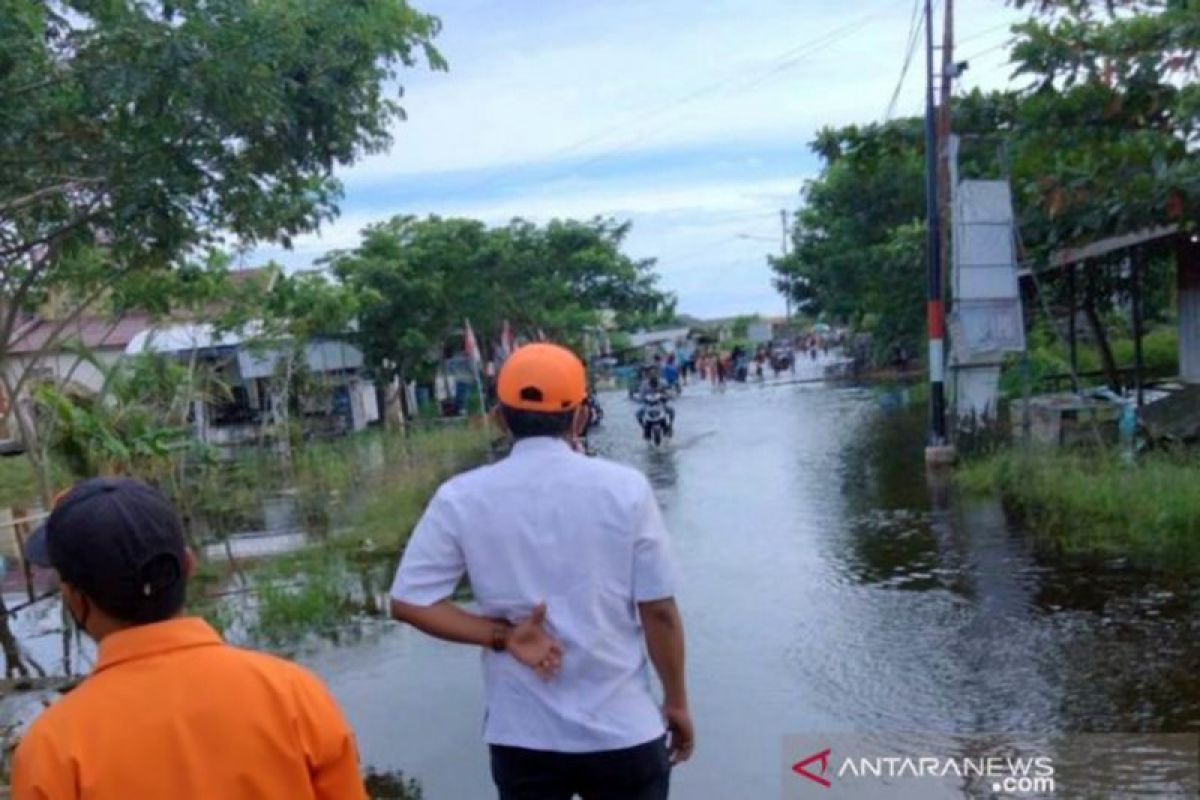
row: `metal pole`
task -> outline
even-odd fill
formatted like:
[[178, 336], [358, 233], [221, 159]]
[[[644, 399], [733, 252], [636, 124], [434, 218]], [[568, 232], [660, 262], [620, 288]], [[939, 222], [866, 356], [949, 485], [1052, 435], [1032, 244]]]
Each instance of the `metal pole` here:
[[934, 58], [932, 0], [925, 1], [927, 60], [927, 78], [925, 130], [927, 212], [927, 247], [928, 281], [927, 324], [929, 341], [930, 417], [930, 446], [941, 447], [947, 444], [944, 387], [944, 310], [942, 296], [940, 218], [938, 199], [937, 164], [938, 160], [936, 122], [934, 102]]
[[[791, 306], [792, 298], [791, 296], [794, 285], [793, 279], [789, 272], [787, 279], [785, 290], [785, 323], [790, 334], [791, 322]], [[780, 212], [782, 228], [782, 236], [781, 241], [783, 258], [786, 259], [788, 254], [788, 217], [786, 209], [781, 209]]]
[[[950, 147], [952, 123], [951, 114], [952, 82], [956, 73], [953, 58], [954, 0], [943, 0], [943, 37], [942, 41], [940, 99], [937, 118], [939, 216], [943, 236], [940, 244], [942, 264], [948, 263], [950, 254], [950, 236], [945, 233], [950, 225], [950, 203], [952, 199], [951, 184]], [[947, 276], [943, 275], [943, 292]]]

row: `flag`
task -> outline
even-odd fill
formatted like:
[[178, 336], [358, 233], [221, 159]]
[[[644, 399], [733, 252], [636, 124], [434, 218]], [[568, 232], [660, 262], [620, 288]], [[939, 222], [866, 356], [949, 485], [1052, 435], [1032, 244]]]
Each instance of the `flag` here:
[[474, 369], [478, 370], [482, 363], [482, 359], [477, 341], [469, 320], [465, 320], [465, 347], [466, 355], [470, 360]]
[[509, 355], [511, 355], [514, 349], [514, 341], [511, 327], [509, 322], [506, 318], [503, 323], [500, 338], [500, 360], [506, 360]]

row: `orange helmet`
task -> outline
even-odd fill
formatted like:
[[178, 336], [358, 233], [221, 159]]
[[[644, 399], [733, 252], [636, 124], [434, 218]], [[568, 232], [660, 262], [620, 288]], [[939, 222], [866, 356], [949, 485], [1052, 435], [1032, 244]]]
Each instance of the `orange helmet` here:
[[498, 377], [497, 392], [500, 403], [512, 409], [543, 413], [560, 413], [574, 409], [584, 402], [587, 392], [586, 372], [583, 364], [575, 354], [561, 346], [545, 343], [533, 343], [519, 348], [504, 362]]

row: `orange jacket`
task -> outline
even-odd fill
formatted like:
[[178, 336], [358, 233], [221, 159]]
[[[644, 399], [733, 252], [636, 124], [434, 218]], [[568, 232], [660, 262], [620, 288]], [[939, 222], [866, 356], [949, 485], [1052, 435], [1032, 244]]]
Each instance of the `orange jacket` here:
[[251, 800], [366, 800], [353, 735], [331, 695], [315, 676], [289, 661], [226, 645], [212, 628], [199, 618], [182, 618], [122, 630], [103, 639], [94, 671], [79, 687], [41, 714], [19, 745], [13, 763], [12, 800]]

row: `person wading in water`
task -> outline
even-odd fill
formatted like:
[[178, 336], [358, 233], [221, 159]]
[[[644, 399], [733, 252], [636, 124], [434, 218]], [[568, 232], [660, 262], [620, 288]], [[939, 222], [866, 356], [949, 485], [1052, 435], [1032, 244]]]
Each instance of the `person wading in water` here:
[[[392, 589], [392, 615], [437, 638], [482, 647], [487, 705], [483, 737], [490, 747], [492, 775], [502, 800], [660, 800], [667, 797], [671, 764], [689, 759], [695, 742], [684, 678], [684, 634], [675, 599], [675, 574], [666, 530], [649, 482], [637, 470], [573, 452], [568, 441], [585, 423], [586, 370], [574, 353], [552, 344], [538, 343], [519, 348], [503, 365], [498, 378], [499, 418], [515, 441], [509, 458], [449, 480], [439, 489], [416, 528], [402, 558]], [[449, 600], [465, 574], [479, 611], [471, 612]], [[652, 697], [647, 673], [647, 651], [665, 692], [661, 710]]]

